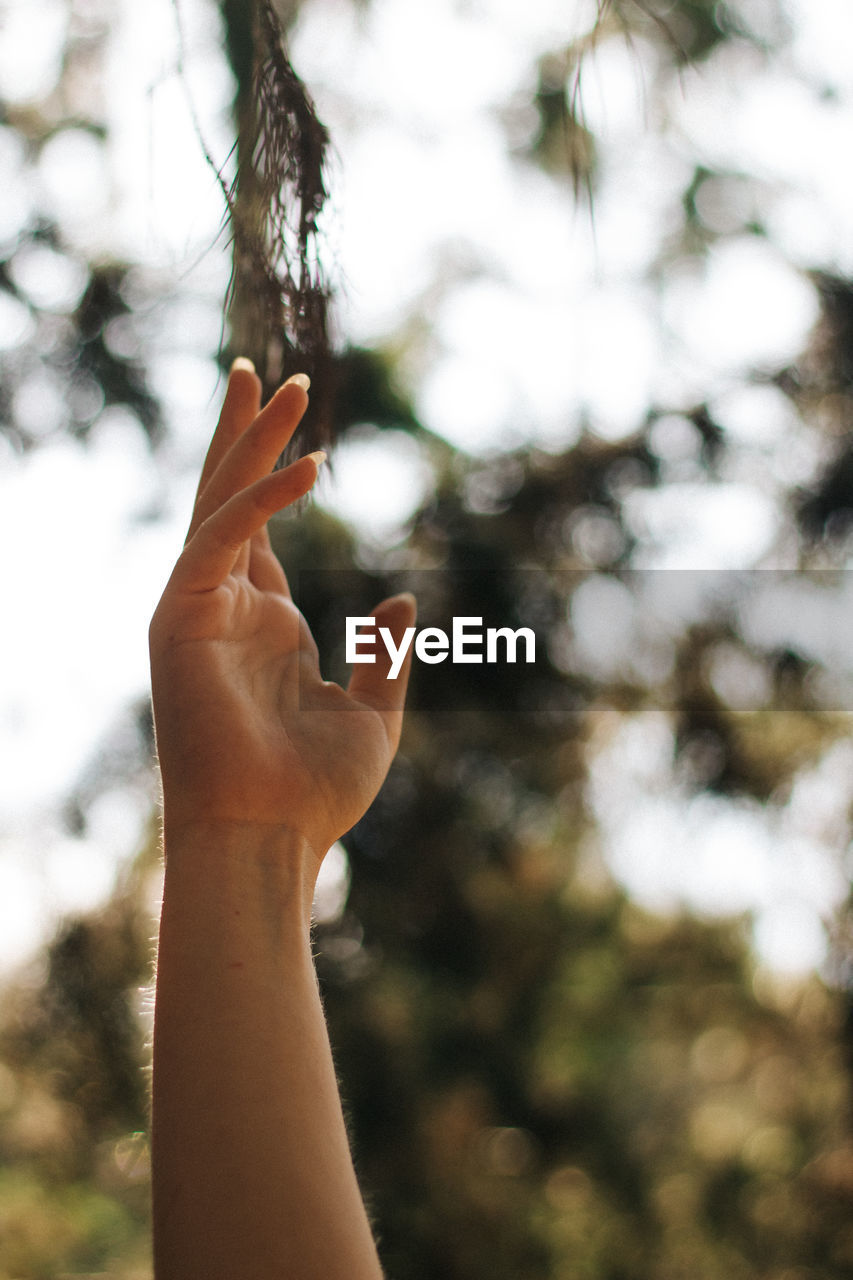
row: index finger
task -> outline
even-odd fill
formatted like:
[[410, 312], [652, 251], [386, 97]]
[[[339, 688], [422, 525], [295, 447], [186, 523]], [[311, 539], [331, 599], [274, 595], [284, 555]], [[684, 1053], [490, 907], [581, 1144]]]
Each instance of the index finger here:
[[274, 513], [305, 495], [316, 480], [318, 468], [325, 455], [320, 451], [304, 456], [282, 470], [264, 476], [233, 496], [212, 515], [202, 522], [187, 543], [173, 571], [170, 581], [175, 589], [193, 593], [211, 591], [218, 587], [231, 572], [245, 546]]

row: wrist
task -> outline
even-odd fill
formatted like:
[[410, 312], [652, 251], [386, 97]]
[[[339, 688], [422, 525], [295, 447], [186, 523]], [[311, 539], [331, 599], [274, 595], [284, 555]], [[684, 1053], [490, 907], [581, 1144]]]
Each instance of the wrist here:
[[195, 819], [183, 822], [171, 818], [167, 804], [164, 814], [163, 845], [165, 864], [164, 903], [185, 901], [195, 913], [207, 906], [218, 909], [229, 908], [236, 919], [245, 919], [247, 924], [261, 916], [270, 922], [278, 921], [301, 925], [306, 935], [310, 928], [313, 897], [321, 860], [301, 834], [278, 824]]

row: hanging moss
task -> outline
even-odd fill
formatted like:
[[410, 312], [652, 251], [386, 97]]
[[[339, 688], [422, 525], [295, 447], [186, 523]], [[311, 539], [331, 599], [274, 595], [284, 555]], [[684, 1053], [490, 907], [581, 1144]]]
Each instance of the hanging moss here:
[[246, 4], [224, 0], [227, 50], [238, 84], [235, 105], [237, 120], [237, 172], [226, 194], [233, 248], [233, 263], [227, 303], [231, 330], [231, 354], [246, 354], [254, 361], [268, 395], [293, 371], [307, 372], [314, 382], [311, 409], [299, 437], [300, 453], [331, 439], [333, 372], [329, 327], [330, 290], [321, 261], [318, 222], [328, 195], [325, 168], [329, 138], [308, 92], [289, 61], [282, 24], [269, 0]]

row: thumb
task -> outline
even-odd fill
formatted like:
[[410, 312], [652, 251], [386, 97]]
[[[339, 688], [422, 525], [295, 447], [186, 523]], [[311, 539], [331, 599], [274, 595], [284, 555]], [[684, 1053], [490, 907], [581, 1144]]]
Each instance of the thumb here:
[[372, 611], [377, 627], [386, 627], [390, 633], [395, 651], [399, 652], [401, 645], [407, 642], [406, 653], [396, 677], [391, 676], [392, 658], [387, 645], [376, 643], [376, 662], [357, 664], [354, 668], [348, 686], [348, 692], [354, 699], [381, 712], [386, 716], [390, 739], [395, 748], [399, 737], [413, 651], [412, 636], [406, 636], [407, 629], [414, 627], [416, 615], [416, 600], [411, 593], [406, 592], [385, 600]]

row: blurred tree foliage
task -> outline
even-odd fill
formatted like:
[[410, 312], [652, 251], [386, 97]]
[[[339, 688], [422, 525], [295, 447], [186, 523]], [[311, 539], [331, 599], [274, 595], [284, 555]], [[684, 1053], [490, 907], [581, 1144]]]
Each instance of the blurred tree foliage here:
[[[631, 583], [633, 536], [625, 512], [628, 495], [668, 483], [653, 428], [676, 407], [695, 434], [702, 468], [710, 482], [734, 448], [706, 403], [650, 406], [633, 433], [614, 443], [586, 433], [565, 452], [516, 451], [465, 457], [422, 427], [391, 350], [337, 352], [339, 437], [359, 427], [403, 430], [420, 442], [434, 474], [434, 493], [413, 519], [405, 545], [376, 547], [316, 508], [276, 526], [279, 549], [332, 669], [344, 614], [365, 613], [385, 589], [413, 584], [430, 625], [472, 613], [495, 625], [534, 625], [540, 642], [535, 666], [444, 668], [439, 682], [416, 671], [402, 751], [376, 804], [345, 841], [351, 879], [345, 910], [317, 925], [318, 963], [357, 1155], [389, 1275], [404, 1280], [840, 1280], [853, 1275], [853, 1138], [850, 1133], [851, 1025], [845, 952], [838, 950], [836, 980], [786, 985], [755, 968], [747, 919], [660, 918], [636, 906], [605, 872], [588, 781], [593, 744], [626, 718], [662, 706], [674, 730], [674, 765], [686, 790], [781, 807], [796, 778], [846, 732], [846, 720], [821, 698], [818, 665], [809, 655], [747, 640], [731, 610], [685, 624], [668, 638], [668, 661], [656, 677], [639, 663], [605, 674], [574, 651], [570, 604], [584, 583]], [[0, 1280], [96, 1275], [135, 1280], [148, 1276], [145, 1043], [158, 865], [154, 824], [104, 912], [65, 921], [38, 964], [3, 992], [0, 1026]], [[132, 263], [85, 258], [37, 202], [2, 248], [0, 290], [21, 319], [22, 340], [2, 353], [2, 429], [20, 450], [68, 433], [84, 438], [106, 406], [124, 405], [156, 449], [164, 427], [146, 378], [139, 317], [149, 286]], [[800, 359], [760, 375], [786, 393], [806, 430], [839, 441], [816, 484], [790, 493], [803, 566], [841, 564], [850, 520], [851, 282], [814, 273], [822, 317]], [[596, 39], [640, 38], [655, 44], [662, 81], [731, 40], [774, 52], [736, 3], [602, 3]], [[555, 49], [532, 70], [538, 122], [522, 158], [595, 193], [597, 147], [584, 120], [576, 73], [588, 42]], [[70, 128], [104, 139], [98, 111], [74, 89], [77, 59], [92, 59], [105, 30], [73, 5], [65, 59], [55, 89], [43, 103], [3, 107], [2, 129], [32, 166], [49, 139]], [[697, 167], [683, 193], [683, 226], [668, 255], [701, 255], [721, 233], [702, 221], [702, 184], [726, 176]], [[726, 698], [712, 671], [719, 652], [737, 653], [765, 674], [768, 693], [758, 710]], [[39, 430], [25, 414], [27, 386], [58, 379], [67, 390], [62, 411]], [[245, 7], [222, 2], [240, 103], [246, 101]], [[38, 263], [70, 269], [67, 294], [45, 297]], [[85, 823], [85, 802], [68, 809]], [[298, 8], [281, 8], [286, 27]]]

